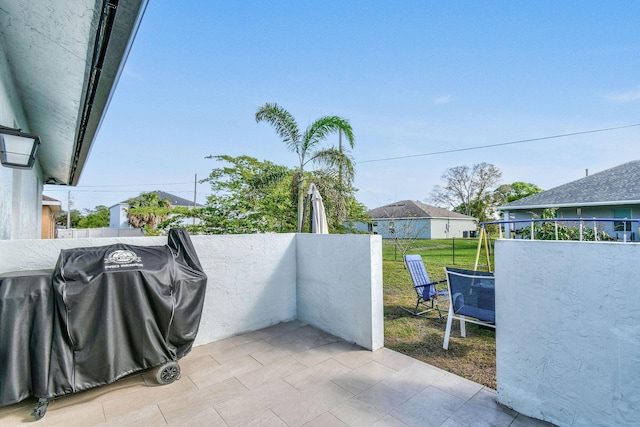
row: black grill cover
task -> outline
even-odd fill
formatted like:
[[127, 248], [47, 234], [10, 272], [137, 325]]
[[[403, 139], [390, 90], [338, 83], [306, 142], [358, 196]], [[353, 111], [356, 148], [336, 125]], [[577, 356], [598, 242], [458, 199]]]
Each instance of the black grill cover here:
[[207, 278], [201, 266], [188, 234], [183, 229], [171, 229], [167, 246], [139, 246], [120, 244], [98, 247], [77, 248], [61, 251], [53, 276], [53, 290], [55, 302], [54, 330], [47, 397], [53, 397], [109, 383], [132, 372], [156, 366], [181, 358], [190, 351], [198, 330], [204, 299]]
[[171, 229], [166, 246], [147, 247], [121, 244], [99, 247], [62, 250], [55, 271], [24, 271], [0, 275], [0, 406], [13, 404], [32, 396], [47, 399], [111, 382], [129, 373], [177, 360], [189, 352], [196, 337], [201, 317], [207, 280], [188, 235], [183, 229]]
[[54, 305], [51, 289], [51, 278], [52, 270], [5, 273], [0, 278], [0, 406], [16, 403], [31, 396], [42, 397], [47, 395], [49, 365], [52, 339], [52, 324]]
[[53, 273], [34, 272], [0, 275], [0, 406], [11, 404], [29, 397], [50, 398], [109, 383], [132, 372], [153, 367], [181, 358], [191, 350], [200, 323], [207, 279], [188, 234], [183, 229], [171, 229], [167, 246], [137, 246], [121, 244], [62, 250]]

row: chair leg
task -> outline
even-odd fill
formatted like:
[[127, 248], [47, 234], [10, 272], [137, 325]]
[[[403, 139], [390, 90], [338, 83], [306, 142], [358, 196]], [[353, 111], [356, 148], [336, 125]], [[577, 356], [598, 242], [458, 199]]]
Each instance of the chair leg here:
[[436, 297], [432, 299], [432, 309], [435, 302], [435, 309], [437, 309], [439, 317], [440, 321], [441, 319], [442, 321], [443, 317], [440, 307], [439, 309], [439, 305], [438, 298]]
[[452, 326], [453, 314], [452, 306], [450, 305], [448, 314], [447, 323], [446, 327], [444, 340], [443, 344], [443, 348], [448, 351], [448, 347], [451, 329]]
[[466, 333], [465, 320], [464, 321], [465, 317], [464, 316], [460, 316], [460, 323], [461, 337], [466, 337]]
[[414, 313], [412, 314], [416, 315], [420, 312], [418, 311], [420, 303], [420, 302], [419, 298], [416, 304], [416, 308], [415, 306]]

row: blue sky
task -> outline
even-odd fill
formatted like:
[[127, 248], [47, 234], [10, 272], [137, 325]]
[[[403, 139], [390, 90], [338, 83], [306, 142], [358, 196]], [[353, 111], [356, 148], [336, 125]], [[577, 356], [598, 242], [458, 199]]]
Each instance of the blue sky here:
[[[338, 115], [348, 119], [354, 129], [357, 196], [369, 209], [406, 198], [429, 203], [429, 194], [447, 168], [484, 162], [495, 164], [503, 173], [502, 183], [526, 181], [548, 189], [579, 178], [640, 157], [640, 126], [475, 150], [384, 161], [371, 161], [640, 124], [640, 1], [533, 1], [529, 2], [333, 1], [201, 1], [175, 2], [151, 0], [77, 188], [45, 186], [45, 193], [67, 204], [67, 190], [71, 190], [73, 208], [82, 209], [114, 204], [148, 190], [163, 190], [192, 200], [195, 174], [201, 179], [220, 163], [204, 158], [209, 155], [247, 155], [294, 167], [298, 157], [287, 150], [268, 123], [255, 123], [255, 111], [266, 102], [278, 103], [294, 115], [302, 129], [323, 115]], [[197, 185], [197, 201], [204, 204], [210, 186]], [[337, 136], [328, 139], [326, 144], [337, 144]]]

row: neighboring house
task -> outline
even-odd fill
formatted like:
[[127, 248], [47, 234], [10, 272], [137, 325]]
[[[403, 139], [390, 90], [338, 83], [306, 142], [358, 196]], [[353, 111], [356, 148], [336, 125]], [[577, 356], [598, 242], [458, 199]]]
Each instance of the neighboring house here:
[[[110, 217], [109, 228], [131, 228], [128, 220], [127, 211], [130, 206], [127, 201], [123, 201], [110, 207]], [[154, 191], [158, 196], [159, 199], [164, 200], [166, 199], [170, 201], [172, 207], [185, 207], [189, 209], [194, 209], [194, 201], [185, 199], [163, 191]], [[194, 224], [194, 220], [190, 218], [182, 220], [183, 225], [189, 225]], [[202, 207], [202, 204], [195, 203], [195, 207]], [[196, 219], [195, 224], [199, 224], [200, 220]]]
[[51, 239], [55, 238], [56, 223], [56, 219], [61, 213], [61, 201], [55, 199], [45, 195], [42, 195], [42, 224], [41, 239]]
[[[505, 220], [515, 220], [530, 219], [535, 215], [539, 217], [545, 209], [555, 208], [557, 218], [582, 218], [586, 219], [599, 218], [620, 219], [620, 221], [603, 223], [599, 224], [605, 232], [619, 240], [624, 240], [626, 233], [626, 240], [638, 241], [638, 221], [640, 217], [640, 160], [626, 163], [522, 199], [507, 204], [496, 208], [504, 212], [503, 216]], [[525, 227], [529, 224], [523, 224], [515, 228]], [[623, 221], [623, 219], [633, 219], [637, 221]]]
[[434, 239], [458, 237], [470, 237], [476, 232], [476, 220], [472, 217], [425, 204], [418, 201], [404, 200], [370, 210], [366, 213], [373, 219], [371, 224], [356, 223], [356, 230], [372, 232], [379, 234], [384, 238], [407, 238]]
[[[148, 0], [84, 0], [80, 8], [77, 2], [69, 1], [32, 0], [28, 1], [0, 0], [0, 126], [13, 131], [20, 129], [25, 133], [38, 136], [41, 143], [32, 169], [16, 169], [0, 165], [0, 240], [17, 239], [36, 239], [42, 236], [42, 192], [44, 184], [77, 185], [95, 137], [106, 110], [146, 6]], [[0, 128], [0, 134], [9, 130]]]

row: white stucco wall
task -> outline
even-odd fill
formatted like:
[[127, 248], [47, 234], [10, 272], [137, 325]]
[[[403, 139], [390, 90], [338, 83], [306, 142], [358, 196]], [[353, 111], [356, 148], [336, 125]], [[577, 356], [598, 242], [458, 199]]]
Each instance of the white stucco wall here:
[[296, 308], [296, 277], [295, 234], [262, 234], [251, 235], [193, 236], [192, 240], [208, 279], [205, 306], [196, 344], [203, 344], [241, 333], [260, 329], [275, 324], [295, 319], [297, 315]]
[[297, 239], [297, 256], [298, 274], [297, 285], [298, 319], [308, 323], [342, 338], [370, 349], [376, 349], [384, 346], [382, 271], [382, 241], [380, 236], [356, 235], [328, 235], [298, 234]]
[[[298, 318], [312, 325], [369, 349], [375, 349], [383, 345], [383, 328], [381, 239], [376, 236], [283, 234], [193, 236], [192, 240], [208, 278], [205, 306], [196, 345], [202, 344]], [[149, 246], [166, 244], [166, 237], [125, 237], [118, 238], [34, 240], [20, 240], [0, 241], [0, 273], [19, 270], [45, 269], [54, 267], [61, 249], [76, 247], [108, 245], [116, 242]]]
[[[42, 187], [38, 166], [31, 170], [23, 170], [8, 168], [0, 166], [0, 240], [9, 239], [35, 239], [41, 236], [41, 209]], [[0, 42], [0, 125], [8, 127], [24, 127], [26, 131], [26, 119], [15, 88], [4, 52], [4, 48]]]
[[640, 426], [640, 289], [638, 278], [640, 244], [552, 241], [497, 240], [495, 245], [497, 350], [497, 381], [499, 402], [524, 414], [562, 426]]

